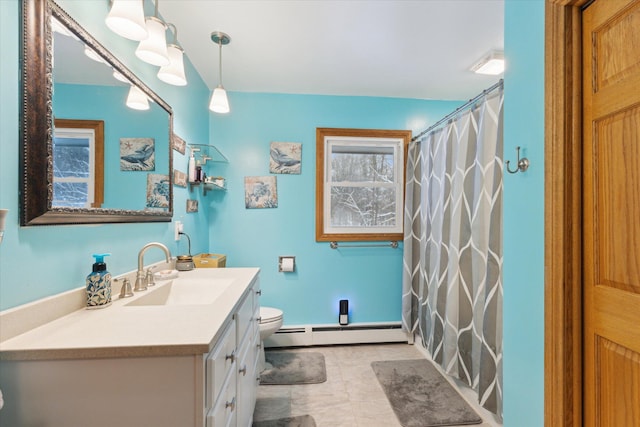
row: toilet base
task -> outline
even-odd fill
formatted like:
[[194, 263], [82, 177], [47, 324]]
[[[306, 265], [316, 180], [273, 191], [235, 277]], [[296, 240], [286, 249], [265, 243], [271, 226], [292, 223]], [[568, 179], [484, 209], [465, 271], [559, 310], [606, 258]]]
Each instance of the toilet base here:
[[264, 342], [261, 342], [259, 355], [258, 359], [257, 372], [261, 373], [266, 370], [273, 368], [273, 367], [274, 366], [267, 362], [266, 361], [264, 346]]

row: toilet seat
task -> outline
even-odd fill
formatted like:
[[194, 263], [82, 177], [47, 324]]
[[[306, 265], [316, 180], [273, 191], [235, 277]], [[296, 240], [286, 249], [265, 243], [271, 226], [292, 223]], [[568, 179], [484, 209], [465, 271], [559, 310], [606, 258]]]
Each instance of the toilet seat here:
[[260, 324], [265, 324], [282, 321], [283, 314], [282, 310], [270, 307], [260, 307]]

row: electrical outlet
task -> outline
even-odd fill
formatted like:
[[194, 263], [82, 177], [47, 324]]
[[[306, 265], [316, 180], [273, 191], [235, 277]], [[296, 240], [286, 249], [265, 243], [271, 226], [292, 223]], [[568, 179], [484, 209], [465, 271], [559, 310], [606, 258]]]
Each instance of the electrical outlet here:
[[174, 237], [175, 241], [179, 241], [180, 240], [180, 236], [179, 233], [183, 231], [183, 225], [181, 221], [175, 221], [174, 226]]

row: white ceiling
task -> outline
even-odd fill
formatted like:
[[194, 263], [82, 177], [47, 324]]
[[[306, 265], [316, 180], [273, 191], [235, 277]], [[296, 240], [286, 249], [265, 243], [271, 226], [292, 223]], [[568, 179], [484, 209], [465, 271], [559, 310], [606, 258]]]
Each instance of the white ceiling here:
[[223, 48], [223, 84], [228, 91], [393, 97], [428, 99], [469, 99], [497, 81], [499, 77], [477, 75], [468, 70], [474, 63], [492, 49], [503, 50], [503, 16], [504, 0], [159, 0], [160, 16], [178, 27], [178, 41], [211, 90], [218, 84], [218, 46], [211, 41], [210, 32], [218, 30], [229, 34], [232, 42]]

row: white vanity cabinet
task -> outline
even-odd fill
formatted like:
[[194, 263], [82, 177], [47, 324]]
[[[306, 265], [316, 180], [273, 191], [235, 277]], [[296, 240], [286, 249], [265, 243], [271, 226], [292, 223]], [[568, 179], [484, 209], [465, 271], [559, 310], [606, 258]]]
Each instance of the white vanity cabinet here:
[[260, 293], [259, 282], [257, 279], [234, 315], [222, 338], [207, 358], [206, 370], [207, 406], [206, 427], [251, 427], [256, 398], [256, 389], [258, 385], [257, 363], [259, 351], [259, 297]]
[[[174, 306], [166, 309], [151, 307], [124, 309], [115, 300], [112, 307], [102, 310], [83, 310], [12, 339], [0, 342], [0, 383], [4, 396], [5, 406], [0, 412], [0, 426], [81, 427], [136, 427], [143, 426], [166, 427], [250, 427], [255, 406], [257, 383], [256, 363], [259, 349], [259, 269], [205, 269], [226, 271], [198, 272], [186, 277], [204, 278], [209, 274], [231, 279], [236, 274], [240, 277], [218, 301], [210, 306]], [[136, 334], [125, 335], [135, 327]]]

